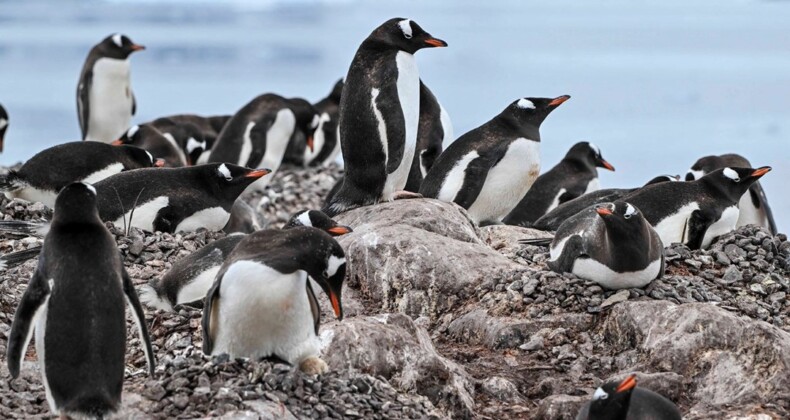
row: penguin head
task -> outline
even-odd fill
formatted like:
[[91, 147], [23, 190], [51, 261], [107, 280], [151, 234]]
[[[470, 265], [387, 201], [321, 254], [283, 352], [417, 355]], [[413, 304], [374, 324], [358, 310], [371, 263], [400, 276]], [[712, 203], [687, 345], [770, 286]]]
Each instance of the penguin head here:
[[228, 199], [231, 203], [235, 202], [236, 198], [251, 184], [260, 178], [272, 172], [270, 169], [252, 169], [229, 163], [213, 163], [209, 164], [195, 166], [197, 170], [203, 173], [205, 181], [211, 188], [213, 193], [221, 197]]
[[373, 31], [366, 41], [370, 44], [377, 46], [393, 47], [412, 54], [423, 48], [444, 47], [448, 45], [445, 41], [435, 38], [425, 31], [415, 22], [410, 19], [402, 18], [392, 18], [384, 23]]
[[187, 166], [191, 166], [195, 164], [198, 159], [207, 148], [207, 144], [205, 140], [202, 132], [195, 124], [189, 123], [183, 123], [181, 124], [177, 124], [168, 131], [179, 144], [183, 144], [183, 148], [187, 161]]
[[127, 169], [131, 169], [155, 167], [162, 167], [166, 163], [161, 159], [155, 159], [151, 153], [139, 147], [125, 144], [123, 145], [117, 146], [127, 158], [124, 166]]
[[320, 258], [314, 266], [310, 267], [307, 271], [310, 275], [319, 285], [329, 297], [335, 315], [338, 320], [343, 320], [342, 295], [342, 287], [346, 272], [346, 261], [345, 254], [341, 246], [333, 239], [327, 236], [328, 240], [324, 240], [320, 247], [326, 252], [319, 252]]
[[614, 419], [625, 419], [628, 412], [632, 393], [637, 383], [635, 375], [630, 375], [620, 383], [616, 382], [609, 382], [596, 389], [589, 408], [589, 418]]
[[769, 165], [755, 169], [746, 167], [727, 167], [716, 170], [704, 176], [697, 181], [705, 183], [721, 191], [734, 202], [738, 202], [741, 196], [747, 192], [751, 185], [772, 169]]
[[624, 201], [616, 201], [612, 203], [602, 203], [595, 206], [595, 211], [603, 221], [609, 233], [613, 236], [632, 236], [636, 232], [643, 231], [649, 225], [637, 207]]
[[135, 44], [128, 36], [118, 33], [107, 36], [101, 43], [96, 46], [96, 49], [102, 56], [117, 59], [125, 59], [134, 52], [144, 50], [145, 46]]
[[707, 174], [717, 169], [729, 166], [732, 167], [752, 167], [751, 163], [744, 157], [736, 154], [726, 154], [717, 156], [715, 155], [706, 156], [699, 159], [694, 163], [685, 176], [685, 181], [692, 181], [698, 179]]
[[54, 212], [53, 222], [79, 222], [94, 221], [101, 224], [96, 203], [96, 189], [90, 184], [82, 182], [76, 182], [68, 185], [60, 190], [56, 198]]
[[4, 139], [5, 133], [8, 127], [8, 115], [4, 107], [0, 104], [0, 153], [2, 153], [4, 145]]
[[304, 133], [306, 138], [307, 146], [312, 153], [313, 150], [313, 137], [315, 132], [319, 125], [320, 119], [320, 115], [310, 103], [304, 99], [300, 98], [292, 98], [288, 100], [290, 109], [294, 112], [296, 119], [296, 128]]
[[595, 167], [599, 167], [607, 169], [611, 171], [615, 171], [614, 167], [602, 157], [600, 149], [592, 143], [588, 142], [580, 142], [573, 145], [566, 155], [566, 159], [568, 159], [580, 162], [587, 166], [595, 168]]
[[516, 100], [509, 105], [501, 115], [518, 127], [525, 126], [539, 127], [548, 115], [561, 104], [570, 99], [570, 95], [563, 95], [555, 98], [539, 98], [527, 97]]
[[328, 97], [330, 100], [336, 104], [339, 104], [341, 97], [344, 84], [344, 80], [341, 78], [334, 84], [333, 88]]
[[680, 180], [680, 176], [678, 175], [660, 175], [653, 178], [647, 182], [644, 186], [656, 184], [664, 182], [676, 182]]
[[126, 145], [132, 145], [144, 149], [158, 158], [154, 160], [154, 166], [159, 167], [165, 166], [174, 167], [178, 167], [183, 166], [178, 150], [161, 132], [154, 127], [146, 124], [132, 126], [118, 139], [110, 143], [115, 146]]
[[317, 210], [303, 210], [294, 214], [283, 228], [284, 229], [300, 226], [305, 226], [314, 227], [323, 230], [333, 236], [340, 236], [352, 232], [352, 228], [338, 224], [337, 222], [321, 211]]

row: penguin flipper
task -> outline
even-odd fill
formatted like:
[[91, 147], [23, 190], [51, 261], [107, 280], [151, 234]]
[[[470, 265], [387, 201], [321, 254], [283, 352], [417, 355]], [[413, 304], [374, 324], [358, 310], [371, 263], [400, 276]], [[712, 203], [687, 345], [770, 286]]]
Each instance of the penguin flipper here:
[[138, 327], [140, 338], [144, 344], [143, 348], [146, 358], [149, 370], [149, 375], [153, 377], [155, 366], [155, 359], [149, 334], [145, 320], [145, 316], [132, 282], [126, 270], [122, 266], [122, 279], [124, 292], [132, 309], [132, 314]]
[[485, 183], [489, 170], [497, 163], [488, 164], [492, 162], [484, 156], [481, 156], [471, 161], [466, 169], [463, 183], [461, 188], [456, 195], [453, 202], [468, 210], [478, 197]]
[[14, 267], [23, 263], [28, 260], [36, 257], [40, 254], [42, 249], [42, 245], [37, 245], [28, 249], [14, 252], [3, 255], [0, 259], [0, 269], [6, 269]]
[[132, 91], [131, 96], [132, 103], [131, 114], [132, 116], [136, 115], [137, 106], [136, 102], [136, 98], [133, 92]]
[[548, 266], [554, 271], [560, 273], [568, 273], [572, 272], [575, 261], [579, 258], [589, 258], [584, 247], [584, 242], [581, 236], [577, 235], [572, 235], [566, 242], [558, 259], [553, 261], [548, 261]]
[[309, 279], [307, 282], [306, 290], [308, 297], [309, 302], [314, 321], [315, 334], [318, 335], [319, 331], [320, 321], [321, 312], [319, 304], [311, 285]]
[[10, 332], [8, 341], [7, 358], [8, 368], [12, 378], [16, 378], [19, 374], [21, 366], [21, 362], [31, 339], [37, 317], [40, 316], [42, 307], [51, 293], [51, 285], [45, 280], [45, 276], [37, 269], [25, 291], [15, 313], [12, 327]]
[[699, 210], [692, 211], [692, 213], [687, 222], [686, 235], [687, 239], [685, 244], [692, 250], [700, 249], [706, 232], [711, 223], [710, 219]]
[[92, 85], [93, 72], [87, 69], [81, 82], [78, 87], [77, 96], [77, 101], [79, 122], [82, 135], [82, 141], [86, 138], [89, 126], [90, 109], [89, 104], [89, 96]]
[[247, 161], [239, 164], [249, 168], [257, 168], [262, 162], [267, 146], [267, 135], [269, 130], [273, 124], [274, 118], [272, 115], [268, 114], [259, 119], [251, 130], [249, 135], [252, 146], [252, 150]]
[[204, 354], [211, 355], [213, 348], [213, 341], [216, 335], [217, 321], [218, 323], [219, 302], [214, 301], [220, 297], [220, 290], [222, 279], [224, 272], [220, 272], [217, 276], [216, 280], [207, 293], [204, 303], [201, 324], [202, 322], [202, 332], [203, 342], [202, 347]]

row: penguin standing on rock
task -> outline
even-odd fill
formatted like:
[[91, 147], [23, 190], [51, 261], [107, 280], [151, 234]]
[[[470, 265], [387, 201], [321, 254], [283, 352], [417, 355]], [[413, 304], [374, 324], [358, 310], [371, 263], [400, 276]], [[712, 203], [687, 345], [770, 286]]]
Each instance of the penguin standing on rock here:
[[355, 208], [404, 197], [412, 197], [417, 194], [402, 192], [406, 185], [417, 145], [420, 105], [419, 73], [414, 55], [418, 50], [428, 47], [446, 47], [447, 43], [433, 37], [411, 19], [395, 18], [387, 21], [373, 31], [361, 44], [354, 57], [346, 77], [341, 100], [339, 128], [341, 144], [345, 167], [345, 176], [336, 193], [326, 201], [323, 211], [330, 216]]
[[[736, 227], [746, 226], [751, 224], [759, 226], [769, 230], [772, 234], [776, 234], [777, 230], [775, 221], [764, 191], [758, 180], [749, 188], [748, 192], [742, 196], [739, 202], [739, 216], [736, 223]], [[751, 167], [750, 162], [745, 158], [736, 154], [725, 154], [718, 156], [708, 156], [701, 158], [690, 168], [685, 177], [686, 181], [691, 181], [700, 178], [713, 170], [729, 166], [732, 167]]]
[[5, 134], [7, 130], [9, 122], [9, 118], [7, 112], [4, 107], [0, 103], [0, 153], [2, 153], [4, 146], [4, 142]]
[[154, 357], [143, 311], [130, 278], [123, 266], [115, 241], [98, 216], [95, 189], [88, 184], [74, 183], [64, 188], [58, 196], [52, 226], [45, 239], [41, 258], [16, 311], [8, 342], [8, 368], [13, 378], [18, 377], [26, 350], [35, 328], [36, 338], [36, 351], [48, 402], [52, 412], [65, 418], [102, 418], [119, 408], [124, 378], [126, 343], [125, 300], [129, 303], [142, 341], [150, 376], [154, 371]]
[[405, 191], [419, 192], [420, 185], [443, 149], [443, 144], [453, 141], [453, 128], [449, 115], [421, 79], [420, 84], [420, 111], [417, 146]]
[[586, 403], [577, 415], [576, 420], [617, 420], [638, 419], [661, 420], [681, 420], [682, 416], [677, 406], [669, 400], [661, 395], [647, 389], [636, 386], [637, 382], [635, 375], [630, 375], [621, 382], [609, 382], [596, 389], [590, 402]]
[[538, 177], [536, 181], [518, 204], [503, 220], [504, 224], [528, 226], [542, 216], [563, 203], [599, 189], [599, 185], [597, 169], [599, 167], [614, 171], [614, 167], [603, 158], [599, 148], [594, 144], [587, 142], [579, 142], [573, 146], [562, 160], [550, 170]]
[[77, 87], [77, 104], [79, 121], [83, 140], [109, 143], [119, 138], [129, 127], [136, 108], [135, 98], [131, 88], [129, 56], [134, 52], [145, 49], [144, 46], [133, 43], [126, 35], [115, 34], [107, 37], [91, 49], [83, 67]]
[[318, 335], [320, 320], [320, 308], [307, 276], [315, 280], [329, 297], [336, 317], [342, 319], [341, 291], [346, 269], [346, 259], [342, 247], [327, 233], [313, 227], [297, 227], [292, 229], [259, 231], [245, 237], [227, 257], [205, 299], [202, 321], [204, 353], [214, 355], [226, 353], [232, 358], [245, 357], [255, 359], [275, 357], [300, 368], [306, 374], [323, 374], [329, 367], [319, 357], [320, 349]]
[[554, 98], [523, 98], [515, 101], [493, 119], [465, 134], [452, 143], [438, 158], [423, 182], [420, 191], [422, 195], [448, 202], [454, 202], [467, 210], [471, 219], [477, 223], [498, 223], [512, 210], [525, 195], [540, 173], [540, 125], [551, 112], [571, 97], [567, 95]]

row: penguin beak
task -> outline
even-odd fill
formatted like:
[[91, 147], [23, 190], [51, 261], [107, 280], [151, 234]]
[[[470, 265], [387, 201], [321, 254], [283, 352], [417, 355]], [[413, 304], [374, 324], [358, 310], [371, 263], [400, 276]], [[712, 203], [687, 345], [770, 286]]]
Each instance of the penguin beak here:
[[618, 393], [628, 391], [633, 389], [637, 385], [636, 376], [637, 375], [630, 375], [624, 380], [619, 384], [615, 391], [616, 392]]
[[426, 44], [432, 47], [447, 47], [448, 45], [445, 41], [438, 39], [434, 38], [430, 38], [426, 40], [425, 41]]
[[341, 302], [340, 298], [341, 294], [340, 290], [335, 291], [330, 286], [329, 292], [329, 296], [332, 307], [336, 317], [339, 321], [343, 319], [343, 311]]
[[615, 168], [608, 162], [602, 158], [600, 158], [599, 163], [601, 166], [602, 167], [609, 170], [614, 172], [615, 170]]
[[159, 158], [154, 161], [154, 166], [157, 167], [164, 167], [166, 162], [165, 161], [164, 159]]
[[751, 175], [752, 177], [757, 178], [761, 177], [772, 170], [772, 168], [768, 166], [764, 166], [757, 169], [753, 171]]
[[256, 169], [258, 170], [253, 170], [247, 173], [244, 177], [249, 178], [256, 178], [254, 179], [260, 178], [272, 172], [270, 169]]
[[118, 139], [112, 142], [111, 141], [111, 145], [116, 146], [120, 146], [124, 144], [122, 140], [123, 139]]
[[597, 209], [596, 207], [596, 212], [601, 216], [609, 216], [613, 214], [613, 213], [609, 208], [605, 207], [598, 207]]
[[572, 97], [569, 95], [563, 95], [553, 99], [548, 105], [551, 106], [555, 107], [560, 105]]
[[314, 152], [314, 142], [313, 135], [311, 135], [307, 137], [307, 147], [309, 148], [310, 152]]
[[347, 234], [353, 232], [352, 228], [351, 228], [347, 226], [338, 225], [325, 230], [333, 236], [339, 236]]
[[131, 48], [132, 51], [138, 51], [145, 50], [146, 48], [145, 46], [137, 44], [132, 44], [130, 48]]

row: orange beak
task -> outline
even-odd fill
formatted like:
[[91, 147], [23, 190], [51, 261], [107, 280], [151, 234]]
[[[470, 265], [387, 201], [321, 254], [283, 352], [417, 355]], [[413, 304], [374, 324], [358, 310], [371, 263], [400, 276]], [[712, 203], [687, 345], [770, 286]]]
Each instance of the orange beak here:
[[342, 321], [343, 315], [342, 310], [338, 296], [333, 292], [330, 292], [329, 295], [332, 307], [337, 319]]
[[256, 169], [258, 170], [253, 170], [248, 173], [244, 176], [248, 178], [259, 178], [264, 176], [272, 172], [270, 169]]
[[768, 166], [764, 166], [757, 169], [753, 172], [751, 176], [754, 177], [760, 177], [764, 175], [772, 170], [772, 168]]
[[156, 167], [164, 167], [166, 162], [165, 161], [164, 159], [159, 158], [155, 160], [154, 165]]
[[145, 50], [146, 47], [142, 45], [134, 44], [131, 47], [132, 50], [134, 51], [138, 51]]
[[605, 207], [598, 207], [600, 208], [596, 208], [596, 211], [599, 215], [604, 216], [612, 215], [613, 214], [611, 210]]
[[338, 225], [327, 229], [327, 232], [331, 234], [333, 236], [340, 236], [354, 231], [349, 227], [347, 226], [342, 226]]
[[558, 106], [568, 100], [572, 96], [568, 95], [563, 95], [553, 99], [548, 105], [551, 106]]
[[425, 39], [425, 43], [433, 47], [446, 47], [449, 45], [444, 41], [439, 39], [431, 38], [426, 40]]
[[307, 137], [307, 147], [309, 148], [310, 152], [314, 152], [314, 140], [312, 135], [311, 135]]
[[616, 389], [615, 392], [619, 393], [633, 389], [637, 385], [636, 376], [637, 375], [630, 375], [624, 380], [619, 385]]
[[600, 163], [601, 163], [605, 169], [607, 169], [611, 171], [615, 171], [615, 169], [610, 163], [603, 159], [602, 158]]
[[111, 142], [111, 145], [118, 146], [122, 145], [124, 144], [122, 140], [120, 139], [114, 140], [116, 141]]

